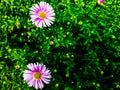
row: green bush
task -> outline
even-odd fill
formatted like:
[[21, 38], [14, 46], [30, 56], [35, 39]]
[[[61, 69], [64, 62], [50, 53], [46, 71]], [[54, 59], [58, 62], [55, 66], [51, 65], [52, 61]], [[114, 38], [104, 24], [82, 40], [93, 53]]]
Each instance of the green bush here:
[[98, 5], [96, 0], [42, 0], [47, 2], [52, 5], [55, 11], [55, 20], [54, 24], [50, 27], [45, 28], [41, 29], [32, 24], [30, 20], [29, 9], [33, 4], [40, 2], [40, 0], [17, 0], [19, 1], [11, 0], [1, 0], [0, 7], [0, 73], [0, 90], [34, 90], [34, 88], [29, 87], [25, 81], [24, 81], [22, 76], [27, 64], [36, 62], [43, 63], [51, 70], [52, 74], [52, 78], [50, 84], [45, 86], [44, 90], [111, 90], [120, 89], [120, 68], [119, 70], [120, 62], [120, 19], [120, 0], [105, 0], [105, 3], [102, 5]]

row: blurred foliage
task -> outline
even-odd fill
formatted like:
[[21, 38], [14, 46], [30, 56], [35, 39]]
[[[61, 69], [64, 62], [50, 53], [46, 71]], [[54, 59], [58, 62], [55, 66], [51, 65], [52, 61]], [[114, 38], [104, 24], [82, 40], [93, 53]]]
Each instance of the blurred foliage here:
[[24, 70], [28, 67], [25, 66], [29, 63], [33, 63], [36, 62], [43, 63], [51, 70], [52, 74], [52, 79], [49, 85], [46, 85], [44, 89], [47, 90], [93, 90], [113, 90], [120, 89], [120, 29], [120, 0], [105, 0], [105, 3], [102, 5], [98, 5], [96, 0], [42, 0], [47, 2], [52, 5], [55, 11], [56, 15], [56, 19], [53, 25], [49, 27], [41, 29], [32, 24], [30, 20], [29, 12], [29, 8], [34, 4], [40, 2], [40, 0], [21, 0], [17, 1], [13, 0], [1, 0], [0, 3], [0, 73], [0, 90], [34, 90], [34, 88], [30, 88], [27, 84], [23, 79], [22, 75]]

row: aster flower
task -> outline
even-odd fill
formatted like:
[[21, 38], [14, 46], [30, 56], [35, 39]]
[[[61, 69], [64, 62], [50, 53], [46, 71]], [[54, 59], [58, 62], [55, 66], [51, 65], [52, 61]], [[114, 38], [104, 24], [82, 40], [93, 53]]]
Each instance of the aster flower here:
[[25, 70], [23, 74], [24, 81], [25, 80], [28, 84], [28, 85], [32, 87], [32, 86], [36, 88], [34, 89], [38, 89], [38, 88], [42, 89], [44, 86], [44, 84], [42, 83], [49, 84], [51, 76], [51, 74], [50, 70], [47, 69], [45, 65], [36, 63], [35, 65], [35, 63], [33, 64], [31, 63], [27, 65], [27, 66], [29, 70]]
[[47, 27], [51, 26], [51, 25], [55, 19], [54, 15], [55, 17], [55, 15], [54, 11], [52, 7], [52, 6], [45, 2], [42, 1], [38, 4], [33, 4], [35, 5], [31, 7], [30, 10], [30, 14], [31, 20], [33, 23], [34, 24], [38, 27], [43, 28], [41, 27], [46, 27], [49, 26]]
[[98, 4], [103, 4], [104, 2], [104, 0], [98, 0]]

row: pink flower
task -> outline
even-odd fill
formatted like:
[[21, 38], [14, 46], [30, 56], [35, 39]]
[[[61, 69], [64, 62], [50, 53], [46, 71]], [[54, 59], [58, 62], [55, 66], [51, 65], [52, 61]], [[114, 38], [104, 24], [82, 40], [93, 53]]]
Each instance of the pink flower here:
[[48, 27], [51, 26], [51, 25], [55, 19], [54, 15], [55, 17], [55, 15], [54, 11], [52, 7], [53, 6], [51, 6], [47, 3], [42, 1], [38, 4], [33, 4], [35, 5], [31, 7], [30, 10], [30, 14], [31, 20], [33, 23], [34, 24], [38, 27], [40, 27], [40, 28], [48, 26]]
[[98, 0], [98, 4], [103, 4], [104, 2], [104, 0]]
[[23, 74], [24, 81], [25, 79], [29, 86], [32, 86], [36, 88], [36, 89], [40, 88], [41, 90], [44, 86], [44, 84], [42, 83], [49, 84], [51, 76], [51, 74], [50, 70], [47, 69], [45, 65], [36, 63], [37, 64], [33, 63], [35, 64], [30, 63], [32, 64], [28, 64], [27, 66], [29, 70], [25, 70]]

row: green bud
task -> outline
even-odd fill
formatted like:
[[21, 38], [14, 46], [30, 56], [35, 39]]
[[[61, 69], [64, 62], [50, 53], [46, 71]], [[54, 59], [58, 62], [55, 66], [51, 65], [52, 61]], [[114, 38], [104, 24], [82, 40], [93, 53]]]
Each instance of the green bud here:
[[56, 82], [55, 87], [58, 88], [59, 86], [58, 82], [57, 84]]

